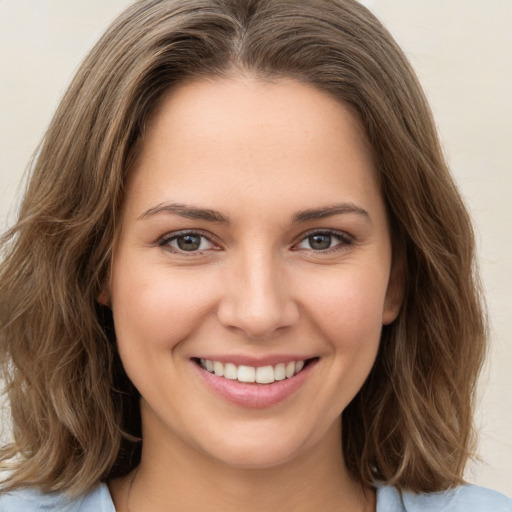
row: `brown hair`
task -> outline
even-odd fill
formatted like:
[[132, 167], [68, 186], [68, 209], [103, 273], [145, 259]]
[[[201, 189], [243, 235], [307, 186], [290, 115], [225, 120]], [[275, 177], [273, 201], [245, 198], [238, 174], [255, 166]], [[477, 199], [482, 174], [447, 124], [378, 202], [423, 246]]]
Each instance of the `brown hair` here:
[[404, 260], [404, 303], [397, 321], [383, 328], [379, 357], [365, 385], [343, 413], [344, 456], [350, 472], [366, 486], [381, 481], [416, 491], [438, 491], [462, 482], [462, 472], [473, 445], [472, 407], [475, 384], [484, 353], [485, 327], [474, 264], [474, 242], [470, 220], [445, 163], [428, 106], [412, 69], [391, 36], [368, 10], [352, 0], [141, 0], [129, 8], [114, 22], [83, 63], [56, 112], [37, 156], [16, 225], [4, 237], [0, 281], [0, 346], [4, 377], [12, 414], [14, 441], [0, 451], [3, 466], [11, 469], [3, 487], [38, 486], [46, 490], [86, 491], [99, 481], [130, 472], [140, 457], [138, 396], [119, 363], [109, 309], [98, 306], [97, 299], [108, 270], [123, 194], [123, 185], [147, 121], [165, 91], [177, 83], [202, 77], [231, 75], [241, 72], [264, 78], [291, 77], [321, 89], [352, 108], [362, 122], [372, 149], [392, 225], [395, 256]]

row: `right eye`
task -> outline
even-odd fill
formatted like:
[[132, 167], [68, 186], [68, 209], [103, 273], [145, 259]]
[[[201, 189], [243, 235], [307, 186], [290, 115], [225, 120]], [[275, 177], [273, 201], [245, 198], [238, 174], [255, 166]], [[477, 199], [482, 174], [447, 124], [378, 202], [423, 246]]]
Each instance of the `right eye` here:
[[198, 253], [215, 248], [215, 246], [205, 235], [195, 232], [182, 232], [178, 233], [172, 233], [164, 237], [159, 243], [159, 247], [167, 248], [176, 253]]

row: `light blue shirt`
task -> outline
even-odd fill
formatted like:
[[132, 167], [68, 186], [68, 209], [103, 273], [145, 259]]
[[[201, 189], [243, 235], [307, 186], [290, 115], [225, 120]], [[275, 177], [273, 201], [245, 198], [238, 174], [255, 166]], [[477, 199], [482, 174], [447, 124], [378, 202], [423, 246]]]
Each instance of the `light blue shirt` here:
[[[383, 486], [377, 488], [377, 512], [512, 512], [512, 500], [495, 491], [472, 485], [465, 485], [450, 491], [428, 494], [398, 493], [393, 487]], [[70, 498], [62, 494], [42, 494], [35, 490], [24, 489], [0, 495], [0, 512], [116, 512], [108, 488], [105, 484], [101, 484], [88, 494], [78, 498]]]

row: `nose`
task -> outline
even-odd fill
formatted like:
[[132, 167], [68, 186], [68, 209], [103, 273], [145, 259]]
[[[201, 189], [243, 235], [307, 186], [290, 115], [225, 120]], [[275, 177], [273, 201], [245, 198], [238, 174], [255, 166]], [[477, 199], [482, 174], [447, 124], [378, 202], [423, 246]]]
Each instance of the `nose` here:
[[218, 308], [218, 319], [226, 327], [243, 332], [247, 337], [255, 339], [262, 339], [270, 337], [277, 331], [295, 325], [299, 319], [299, 309], [297, 303], [290, 294], [287, 274], [283, 266], [270, 254], [252, 254], [241, 258], [229, 269], [226, 281], [226, 287]]

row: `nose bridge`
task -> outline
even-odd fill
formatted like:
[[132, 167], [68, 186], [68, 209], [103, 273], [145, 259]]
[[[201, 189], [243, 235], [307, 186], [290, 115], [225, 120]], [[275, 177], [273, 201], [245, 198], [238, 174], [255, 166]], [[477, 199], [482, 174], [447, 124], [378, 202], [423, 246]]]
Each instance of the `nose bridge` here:
[[219, 319], [224, 325], [244, 331], [250, 338], [263, 338], [269, 336], [278, 329], [292, 325], [298, 320], [298, 310], [290, 294], [286, 276], [281, 259], [267, 247], [258, 249], [253, 246], [240, 251], [228, 272], [225, 296], [219, 307]]

